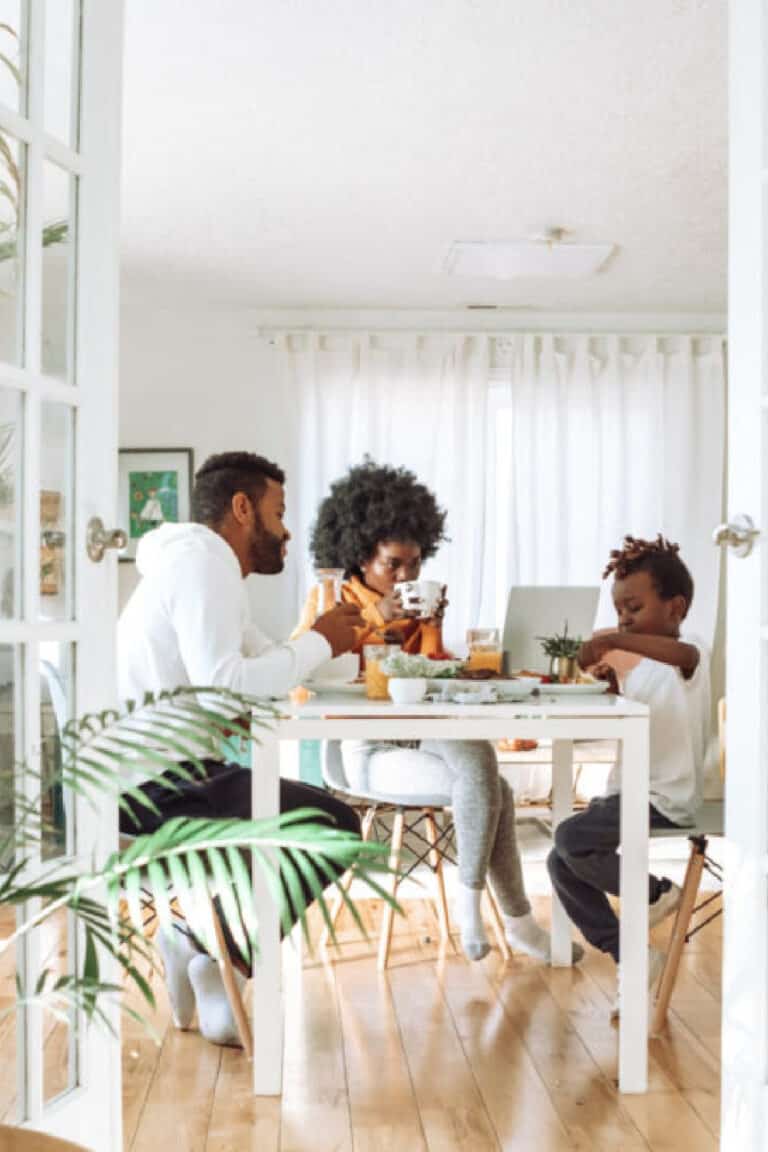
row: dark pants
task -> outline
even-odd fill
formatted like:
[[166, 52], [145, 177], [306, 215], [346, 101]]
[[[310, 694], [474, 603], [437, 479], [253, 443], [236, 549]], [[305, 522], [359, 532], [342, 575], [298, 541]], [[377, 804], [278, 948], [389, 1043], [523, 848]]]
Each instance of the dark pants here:
[[[548, 869], [554, 889], [571, 920], [593, 946], [619, 960], [619, 922], [605, 894], [618, 896], [620, 883], [620, 858], [617, 852], [620, 841], [620, 794], [593, 799], [587, 809], [561, 822], [555, 831], [553, 848], [547, 860]], [[650, 828], [676, 828], [675, 824], [649, 805]], [[649, 903], [655, 902], [665, 887], [664, 882], [651, 874], [649, 878]]]
[[[177, 790], [170, 790], [155, 780], [147, 782], [141, 789], [159, 810], [159, 815], [128, 800], [137, 823], [124, 811], [120, 810], [120, 831], [128, 836], [154, 832], [166, 821], [175, 817], [251, 819], [251, 770], [240, 766], [206, 759], [205, 764], [208, 775], [206, 780], [185, 781], [171, 772], [163, 773], [164, 777], [172, 779]], [[280, 812], [284, 813], [305, 807], [319, 809], [330, 816], [336, 829], [360, 835], [360, 820], [355, 810], [326, 791], [297, 781], [280, 779]], [[250, 970], [250, 958], [240, 956], [225, 919], [221, 916], [224, 934], [230, 954], [239, 967]], [[309, 885], [302, 879], [302, 888], [306, 904], [312, 903], [313, 895]], [[299, 919], [286, 892], [292, 923]], [[339, 876], [343, 870], [327, 860], [329, 867]], [[250, 854], [246, 853], [248, 864], [250, 868]]]

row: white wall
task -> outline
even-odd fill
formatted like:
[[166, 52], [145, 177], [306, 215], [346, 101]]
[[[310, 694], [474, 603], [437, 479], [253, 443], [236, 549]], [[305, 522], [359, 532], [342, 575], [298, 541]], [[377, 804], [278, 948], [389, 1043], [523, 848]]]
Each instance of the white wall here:
[[[209, 454], [230, 450], [250, 450], [266, 456], [286, 469], [289, 527], [291, 520], [291, 474], [295, 474], [294, 407], [291, 396], [278, 383], [273, 349], [256, 335], [252, 317], [242, 311], [215, 312], [190, 309], [161, 299], [152, 284], [123, 277], [121, 317], [120, 447], [192, 447], [197, 468]], [[270, 635], [285, 636], [296, 620], [297, 559], [306, 546], [294, 540], [284, 574], [277, 577], [250, 577], [255, 617]], [[137, 581], [135, 564], [120, 563], [119, 584], [121, 608]]]

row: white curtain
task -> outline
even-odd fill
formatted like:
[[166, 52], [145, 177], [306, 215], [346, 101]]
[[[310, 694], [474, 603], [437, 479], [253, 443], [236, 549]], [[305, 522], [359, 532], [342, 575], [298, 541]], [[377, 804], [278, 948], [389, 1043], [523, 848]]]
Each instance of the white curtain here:
[[[724, 346], [720, 337], [519, 334], [513, 335], [287, 334], [278, 338], [299, 407], [301, 428], [297, 544], [306, 557], [310, 525], [331, 482], [368, 452], [380, 463], [408, 466], [430, 486], [447, 510], [450, 539], [424, 573], [447, 582], [451, 606], [446, 621], [446, 642], [459, 645], [469, 625], [503, 623], [508, 589], [515, 584], [597, 584], [610, 551], [626, 533], [653, 537], [659, 531], [677, 541], [697, 583], [691, 627], [711, 643], [717, 614], [719, 557], [709, 540], [722, 511], [725, 418]], [[302, 592], [310, 579], [308, 559]], [[613, 619], [607, 602], [603, 621]]]
[[305, 593], [312, 574], [308, 553], [309, 534], [320, 501], [328, 492], [330, 483], [369, 454], [379, 463], [411, 468], [448, 511], [447, 530], [450, 539], [424, 568], [424, 577], [438, 579], [448, 584], [450, 605], [446, 626], [446, 641], [454, 645], [463, 641], [465, 629], [480, 617], [485, 505], [484, 500], [488, 428], [489, 340], [483, 336], [380, 334], [285, 335], [280, 339], [301, 415], [297, 542], [307, 558], [301, 593]]
[[[722, 511], [725, 438], [725, 352], [722, 337], [564, 336], [522, 334], [495, 342], [490, 407], [493, 434], [490, 455], [496, 489], [488, 504], [482, 613], [501, 620], [510, 585], [586, 585], [598, 583], [611, 549], [619, 546], [625, 533], [652, 538], [659, 532], [681, 544], [681, 554], [694, 575], [696, 594], [688, 626], [712, 645], [718, 604], [719, 554], [710, 539]], [[598, 623], [607, 626], [615, 619], [605, 584]]]

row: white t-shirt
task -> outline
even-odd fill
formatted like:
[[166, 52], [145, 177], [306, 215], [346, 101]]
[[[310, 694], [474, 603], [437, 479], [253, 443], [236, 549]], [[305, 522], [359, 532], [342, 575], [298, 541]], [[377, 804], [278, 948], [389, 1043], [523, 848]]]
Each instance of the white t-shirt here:
[[[650, 713], [650, 803], [671, 821], [682, 826], [692, 826], [701, 803], [706, 764], [712, 753], [710, 663], [708, 650], [698, 638], [686, 637], [685, 642], [695, 645], [699, 652], [699, 663], [692, 677], [686, 680], [679, 668], [646, 658], [641, 660], [625, 677], [621, 687], [625, 697], [648, 705]], [[609, 795], [621, 791], [621, 768], [618, 762], [609, 776], [606, 790]]]

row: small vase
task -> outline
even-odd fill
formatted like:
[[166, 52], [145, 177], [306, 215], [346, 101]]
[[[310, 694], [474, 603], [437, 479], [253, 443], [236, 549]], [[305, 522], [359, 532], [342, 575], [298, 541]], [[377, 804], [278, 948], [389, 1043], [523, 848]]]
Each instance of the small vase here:
[[553, 658], [551, 664], [551, 674], [556, 681], [560, 683], [568, 683], [573, 682], [577, 679], [578, 673], [578, 666], [575, 657], [567, 657], [559, 656]]

